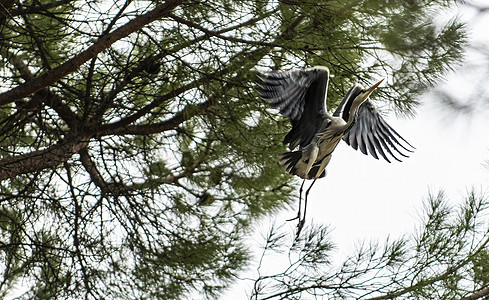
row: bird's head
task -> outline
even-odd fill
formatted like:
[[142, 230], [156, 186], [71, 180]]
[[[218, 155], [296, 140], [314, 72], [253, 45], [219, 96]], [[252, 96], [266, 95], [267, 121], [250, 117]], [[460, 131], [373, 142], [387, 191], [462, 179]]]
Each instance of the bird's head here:
[[373, 85], [369, 88], [365, 89], [361, 85], [357, 85], [358, 89], [353, 101], [353, 105], [352, 106], [357, 108], [364, 102], [365, 102], [372, 93], [380, 84], [384, 79], [380, 80], [380, 81]]
[[366, 90], [362, 85], [356, 84], [351, 88], [345, 96], [340, 105], [335, 113], [336, 116], [341, 116], [344, 120], [344, 121], [348, 123], [352, 123], [355, 117], [357, 111], [361, 104], [365, 102], [373, 91], [379, 86], [383, 79], [378, 82]]

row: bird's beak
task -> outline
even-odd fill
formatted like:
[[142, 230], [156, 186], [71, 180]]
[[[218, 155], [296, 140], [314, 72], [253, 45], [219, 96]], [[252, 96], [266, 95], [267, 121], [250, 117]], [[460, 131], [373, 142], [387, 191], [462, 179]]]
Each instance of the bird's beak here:
[[384, 78], [382, 79], [378, 82], [372, 86], [367, 90], [368, 95], [370, 95], [377, 86], [381, 84], [384, 79]]

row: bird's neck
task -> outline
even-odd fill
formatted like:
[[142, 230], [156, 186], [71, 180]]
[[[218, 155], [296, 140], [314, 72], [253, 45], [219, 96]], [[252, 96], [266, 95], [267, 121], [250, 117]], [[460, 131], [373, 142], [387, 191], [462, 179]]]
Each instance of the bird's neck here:
[[356, 119], [358, 108], [358, 106], [353, 105], [350, 110], [348, 120], [346, 124], [347, 128], [351, 128], [351, 127], [354, 123]]

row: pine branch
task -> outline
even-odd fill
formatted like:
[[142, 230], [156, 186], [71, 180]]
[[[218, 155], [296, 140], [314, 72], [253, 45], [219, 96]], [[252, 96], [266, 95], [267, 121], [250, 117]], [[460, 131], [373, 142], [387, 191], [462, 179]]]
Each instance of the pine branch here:
[[[220, 70], [202, 77], [197, 80], [182, 86], [159, 98], [154, 101], [134, 114], [120, 120], [120, 121], [95, 128], [92, 128], [90, 132], [86, 132], [84, 137], [73, 135], [68, 139], [48, 148], [21, 155], [10, 157], [0, 160], [0, 181], [20, 175], [42, 170], [46, 168], [53, 168], [60, 164], [69, 160], [71, 156], [87, 146], [90, 138], [94, 136], [100, 136], [125, 133], [127, 125], [137, 120], [162, 103], [177, 96], [194, 87], [219, 77], [233, 69], [243, 65], [245, 60], [252, 56], [257, 56], [256, 60], [264, 56], [270, 50], [267, 48], [260, 48], [250, 53], [245, 52], [237, 54], [233, 63], [226, 68]], [[210, 99], [197, 106], [193, 105], [186, 106], [183, 110], [167, 121], [152, 126], [139, 125], [142, 127], [133, 126], [128, 132], [144, 134], [146, 132], [153, 133], [176, 128], [180, 124], [184, 121], [200, 113], [215, 102], [215, 97], [211, 97]], [[291, 30], [300, 24], [304, 17], [300, 15], [285, 32], [278, 36], [277, 40], [281, 39]], [[0, 102], [2, 98], [1, 97], [10, 91], [0, 95]], [[39, 77], [29, 82], [33, 82], [41, 78]]]
[[489, 286], [488, 286], [484, 288], [483, 288], [476, 292], [475, 292], [472, 294], [465, 297], [461, 298], [461, 300], [474, 300], [479, 299], [485, 296], [489, 295]]
[[[51, 9], [66, 5], [72, 2], [75, 2], [75, 0], [59, 0], [44, 4], [39, 4], [39, 3], [35, 6], [30, 6], [26, 8], [21, 4], [19, 8], [15, 8], [11, 9], [9, 13], [8, 12], [9, 17], [21, 16], [31, 14], [41, 13]], [[18, 0], [11, 0], [7, 2], [18, 2]]]
[[368, 298], [368, 300], [373, 300], [394, 299], [403, 295], [420, 289], [428, 285], [430, 285], [436, 282], [444, 280], [448, 278], [453, 274], [454, 274], [460, 269], [472, 261], [472, 258], [485, 248], [489, 242], [489, 238], [487, 238], [474, 252], [467, 256], [467, 258], [461, 261], [456, 265], [448, 269], [443, 273], [439, 275], [426, 280], [423, 280], [413, 285], [395, 292], [389, 293], [385, 295], [371, 298]]
[[222, 34], [218, 31], [214, 31], [206, 28], [196, 23], [177, 16], [173, 14], [169, 14], [169, 17], [180, 23], [199, 30], [207, 35], [212, 36], [235, 43], [240, 43], [253, 45], [258, 46], [281, 47], [281, 44], [272, 42], [261, 41], [249, 40], [230, 36], [226, 36]]
[[5, 158], [0, 160], [0, 181], [18, 176], [20, 175], [38, 171], [48, 168], [53, 168], [69, 160], [75, 152], [76, 153], [88, 145], [89, 136], [81, 134], [72, 133], [68, 138], [66, 138], [57, 144], [42, 150], [38, 150], [27, 154], [23, 154]]
[[[196, 108], [205, 109], [213, 105], [215, 101], [213, 97], [202, 103], [197, 105], [190, 104], [185, 107], [182, 111], [177, 113], [170, 119], [157, 124], [147, 125], [140, 125], [128, 126], [161, 104], [171, 99], [176, 97], [193, 88], [208, 82], [230, 72], [235, 71], [243, 67], [245, 63], [249, 61], [252, 56], [255, 65], [260, 59], [268, 53], [269, 47], [263, 48], [259, 48], [251, 52], [245, 50], [235, 55], [230, 61], [227, 67], [205, 75], [166, 94], [158, 98], [132, 115], [126, 117], [114, 123], [102, 125], [97, 132], [97, 136], [120, 134], [137, 134], [154, 133], [176, 128], [180, 124], [191, 117], [203, 112]], [[281, 34], [277, 36], [274, 42], [278, 42], [286, 37], [286, 35], [300, 24], [305, 17], [300, 14]]]
[[146, 25], [163, 17], [168, 15], [172, 10], [186, 0], [170, 0], [158, 6], [154, 9], [143, 15], [137, 17], [112, 32], [102, 37], [95, 43], [87, 49], [60, 65], [28, 82], [20, 85], [6, 92], [0, 94], [0, 105], [5, 105], [32, 94], [55, 83], [65, 76], [76, 70], [83, 64], [119, 40], [140, 29]]
[[107, 194], [112, 195], [118, 195], [127, 193], [134, 188], [127, 186], [120, 182], [107, 182], [102, 176], [95, 163], [92, 159], [87, 149], [88, 148], [82, 148], [78, 153], [80, 157], [80, 160], [83, 166], [89, 175], [92, 182], [100, 189], [102, 196]]
[[[58, 95], [51, 92], [47, 87], [36, 92], [31, 100], [24, 105], [22, 109], [32, 109], [36, 108], [43, 103], [55, 110], [61, 119], [63, 119], [70, 128], [75, 128], [78, 124], [78, 118], [76, 114], [64, 103]], [[24, 80], [25, 80], [26, 84], [30, 82], [36, 78], [34, 76], [27, 65], [15, 55], [7, 50], [1, 53], [15, 68], [21, 75]]]
[[19, 0], [1, 0], [0, 3], [0, 21], [2, 21], [2, 23], [4, 19], [11, 15], [9, 11], [18, 1]]

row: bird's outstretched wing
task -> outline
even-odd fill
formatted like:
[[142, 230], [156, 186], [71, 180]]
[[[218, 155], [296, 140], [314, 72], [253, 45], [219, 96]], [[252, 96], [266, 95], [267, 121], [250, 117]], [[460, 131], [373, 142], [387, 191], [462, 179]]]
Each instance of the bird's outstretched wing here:
[[292, 124], [292, 130], [288, 133], [284, 139], [284, 144], [289, 144], [289, 148], [292, 149], [299, 145], [304, 147], [308, 145], [316, 133], [322, 129], [326, 115], [325, 101], [327, 93], [327, 88], [329, 80], [329, 70], [325, 67], [314, 67], [309, 69], [286, 71], [288, 72], [269, 72], [265, 73], [260, 77], [262, 82], [259, 86], [260, 88], [259, 92], [262, 98], [274, 108], [279, 109], [280, 113], [291, 120]]
[[389, 158], [387, 154], [396, 160], [401, 161], [395, 154], [405, 157], [409, 157], [404, 152], [412, 152], [414, 148], [385, 121], [371, 102], [367, 100], [359, 107], [356, 121], [350, 130], [343, 137], [344, 141], [356, 150], [360, 148], [361, 152], [366, 155], [368, 153], [377, 159], [379, 154], [386, 160], [390, 162]]

